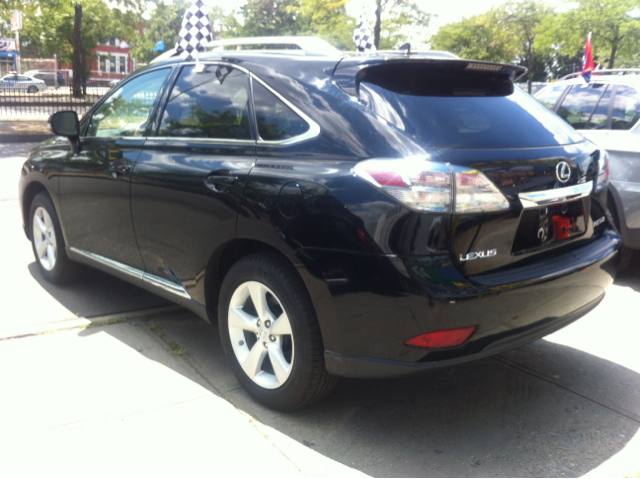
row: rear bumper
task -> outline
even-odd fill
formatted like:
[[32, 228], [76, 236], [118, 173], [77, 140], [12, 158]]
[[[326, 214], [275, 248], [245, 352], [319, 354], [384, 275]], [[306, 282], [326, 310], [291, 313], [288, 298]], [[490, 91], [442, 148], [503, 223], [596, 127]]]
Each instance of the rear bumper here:
[[422, 362], [416, 362], [385, 360], [367, 357], [349, 356], [325, 350], [325, 363], [328, 371], [337, 376], [353, 378], [380, 378], [403, 377], [416, 375], [435, 368], [450, 366], [491, 356], [501, 352], [516, 348], [552, 333], [566, 326], [585, 315], [597, 306], [604, 297], [604, 295], [579, 309], [561, 318], [546, 318], [530, 326], [510, 331], [503, 335], [487, 342], [487, 346], [479, 352], [438, 361]]
[[[322, 330], [327, 368], [332, 374], [349, 377], [383, 377], [413, 375], [428, 369], [460, 363], [492, 355], [538, 339], [574, 321], [592, 309], [602, 300], [609, 285], [613, 282], [619, 263], [620, 237], [609, 229], [604, 235], [586, 245], [546, 261], [504, 272], [466, 278], [459, 276], [448, 257], [399, 258], [331, 252], [309, 251], [324, 278], [330, 294], [312, 295]], [[477, 326], [473, 335], [461, 346], [438, 349], [410, 348], [403, 343], [407, 339], [427, 332]]]

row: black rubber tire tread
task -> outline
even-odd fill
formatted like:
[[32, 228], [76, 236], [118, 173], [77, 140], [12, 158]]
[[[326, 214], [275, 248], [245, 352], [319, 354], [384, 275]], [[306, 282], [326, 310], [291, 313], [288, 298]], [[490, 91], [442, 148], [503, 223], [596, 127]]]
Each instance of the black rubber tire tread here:
[[[621, 257], [620, 264], [618, 269], [618, 273], [624, 271], [630, 264], [634, 254], [633, 250], [623, 245], [621, 246], [620, 253]], [[620, 220], [615, 202], [609, 192], [607, 199], [607, 207], [613, 219], [615, 225], [620, 234]]]
[[[82, 269], [81, 265], [70, 260], [66, 252], [66, 246], [57, 213], [50, 197], [47, 192], [40, 192], [34, 198], [30, 206], [29, 221], [27, 228], [29, 228], [31, 238], [32, 248], [37, 266], [43, 277], [48, 281], [55, 284], [65, 284], [75, 281], [80, 276]], [[57, 253], [56, 263], [53, 269], [49, 271], [42, 267], [38, 257], [33, 236], [33, 219], [36, 209], [40, 206], [45, 208], [51, 218], [54, 227], [56, 239]]]
[[[245, 389], [260, 403], [270, 408], [282, 411], [288, 411], [304, 407], [324, 397], [335, 387], [339, 378], [328, 373], [324, 361], [324, 348], [320, 329], [312, 302], [304, 284], [294, 267], [276, 254], [268, 253], [259, 253], [242, 258], [229, 270], [222, 283], [218, 308], [219, 328], [224, 351], [238, 379]], [[228, 304], [235, 289], [244, 282], [252, 280], [258, 281], [268, 286], [278, 297], [287, 312], [294, 335], [295, 352], [293, 368], [290, 376], [283, 386], [273, 390], [267, 390], [257, 385], [244, 373], [233, 352], [227, 327]]]

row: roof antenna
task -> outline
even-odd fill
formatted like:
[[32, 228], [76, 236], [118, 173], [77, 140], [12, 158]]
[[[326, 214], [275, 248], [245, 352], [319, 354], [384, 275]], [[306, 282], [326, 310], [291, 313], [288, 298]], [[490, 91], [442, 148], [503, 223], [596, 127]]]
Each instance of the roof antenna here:
[[411, 46], [409, 42], [406, 43], [404, 43], [399, 49], [399, 51], [403, 52], [407, 55], [411, 54], [410, 50]]

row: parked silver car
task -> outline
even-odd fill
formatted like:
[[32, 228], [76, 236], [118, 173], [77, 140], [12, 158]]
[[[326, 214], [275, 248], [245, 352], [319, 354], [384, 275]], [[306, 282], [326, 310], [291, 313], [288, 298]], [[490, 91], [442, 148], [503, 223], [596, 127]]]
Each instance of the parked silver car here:
[[44, 81], [24, 74], [10, 74], [0, 78], [0, 91], [10, 91], [21, 90], [30, 93], [37, 93], [46, 89], [47, 87]]
[[[624, 69], [622, 70], [602, 70], [592, 75], [590, 83], [586, 83], [579, 74], [571, 75], [549, 85], [536, 94], [535, 98], [548, 108], [556, 113], [592, 141], [608, 151], [610, 160], [609, 208], [620, 231], [625, 248], [640, 249], [640, 69]], [[631, 255], [628, 250], [626, 256]]]

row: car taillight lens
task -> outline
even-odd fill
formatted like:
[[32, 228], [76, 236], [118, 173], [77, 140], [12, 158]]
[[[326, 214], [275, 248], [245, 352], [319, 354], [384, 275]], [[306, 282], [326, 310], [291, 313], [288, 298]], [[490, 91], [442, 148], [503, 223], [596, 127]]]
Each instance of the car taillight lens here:
[[431, 161], [424, 157], [413, 157], [401, 159], [373, 159], [360, 162], [354, 167], [354, 173], [380, 189], [408, 207], [419, 211], [464, 213], [498, 211], [509, 208], [509, 203], [494, 185], [479, 171]]
[[598, 162], [598, 173], [596, 183], [595, 192], [599, 192], [608, 185], [609, 179], [609, 160], [608, 153], [604, 150], [600, 150]]

